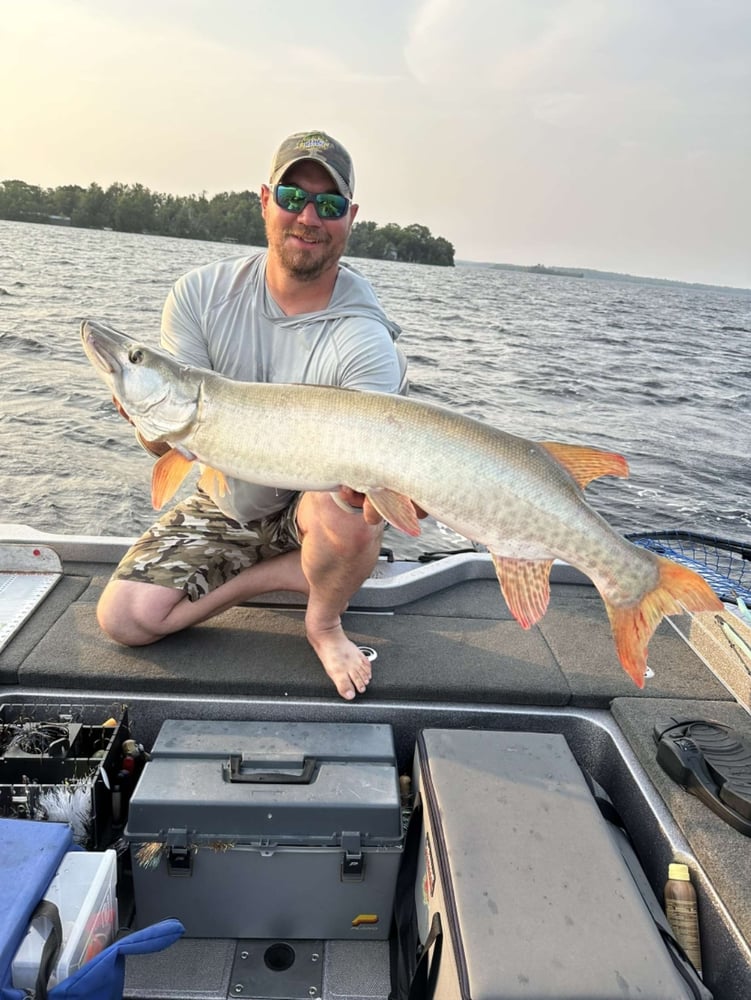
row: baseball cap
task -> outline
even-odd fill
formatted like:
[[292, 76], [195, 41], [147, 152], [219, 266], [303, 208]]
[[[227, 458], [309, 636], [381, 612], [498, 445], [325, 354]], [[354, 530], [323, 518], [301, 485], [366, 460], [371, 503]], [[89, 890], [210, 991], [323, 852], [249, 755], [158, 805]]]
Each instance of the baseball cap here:
[[336, 140], [323, 131], [297, 132], [284, 139], [276, 151], [272, 160], [269, 185], [273, 186], [280, 182], [285, 172], [294, 164], [303, 160], [312, 160], [321, 164], [329, 173], [341, 194], [351, 200], [353, 196], [354, 186], [354, 170], [351, 158], [346, 149]]

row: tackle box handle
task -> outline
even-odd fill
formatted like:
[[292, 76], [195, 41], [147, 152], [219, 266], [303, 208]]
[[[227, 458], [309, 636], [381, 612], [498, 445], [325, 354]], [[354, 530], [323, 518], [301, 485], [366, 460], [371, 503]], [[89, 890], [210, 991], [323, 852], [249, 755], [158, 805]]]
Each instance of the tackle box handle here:
[[289, 770], [273, 771], [252, 770], [243, 768], [244, 759], [242, 753], [231, 753], [228, 760], [222, 764], [223, 781], [233, 783], [311, 784], [317, 765], [317, 758], [305, 756], [302, 761], [301, 771], [297, 772]]

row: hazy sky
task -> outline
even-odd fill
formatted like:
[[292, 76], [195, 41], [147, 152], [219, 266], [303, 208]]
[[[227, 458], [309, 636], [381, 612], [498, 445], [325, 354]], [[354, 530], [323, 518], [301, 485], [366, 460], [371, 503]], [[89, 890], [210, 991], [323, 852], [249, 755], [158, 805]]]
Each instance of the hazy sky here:
[[342, 140], [355, 158], [360, 218], [405, 225], [417, 221], [454, 244], [458, 259], [579, 266], [751, 287], [751, 2], [743, 0], [318, 0], [0, 0], [0, 180], [16, 178], [45, 187], [139, 182], [153, 190], [179, 194], [256, 189], [267, 179], [272, 150], [288, 132], [323, 128]]

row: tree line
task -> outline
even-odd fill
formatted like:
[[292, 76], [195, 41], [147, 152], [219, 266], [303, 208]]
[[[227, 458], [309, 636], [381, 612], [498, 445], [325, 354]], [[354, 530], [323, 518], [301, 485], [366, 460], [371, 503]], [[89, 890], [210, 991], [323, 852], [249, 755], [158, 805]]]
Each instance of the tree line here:
[[[215, 241], [235, 242], [252, 246], [266, 246], [266, 240], [259, 195], [252, 191], [224, 192], [209, 198], [205, 194], [182, 196], [153, 192], [140, 184], [114, 183], [105, 189], [93, 182], [87, 188], [77, 185], [65, 185], [54, 188], [43, 188], [18, 180], [0, 181], [0, 219], [19, 221], [69, 224], [73, 226]], [[347, 247], [347, 254], [355, 257], [454, 266], [454, 246], [442, 237], [433, 237], [427, 227], [415, 224], [402, 227], [393, 223], [381, 226], [372, 221], [354, 223]]]

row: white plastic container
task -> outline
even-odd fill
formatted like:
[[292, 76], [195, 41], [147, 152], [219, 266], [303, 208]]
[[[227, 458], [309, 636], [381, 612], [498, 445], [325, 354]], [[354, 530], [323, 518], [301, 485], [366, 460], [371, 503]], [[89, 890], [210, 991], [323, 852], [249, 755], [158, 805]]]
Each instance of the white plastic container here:
[[[116, 853], [113, 849], [102, 852], [71, 851], [65, 856], [43, 897], [58, 907], [63, 931], [63, 942], [58, 961], [49, 981], [50, 988], [63, 981], [112, 942], [117, 930], [116, 869]], [[51, 921], [41, 916], [33, 921], [12, 963], [12, 985], [18, 989], [34, 989], [44, 944], [52, 928]]]

